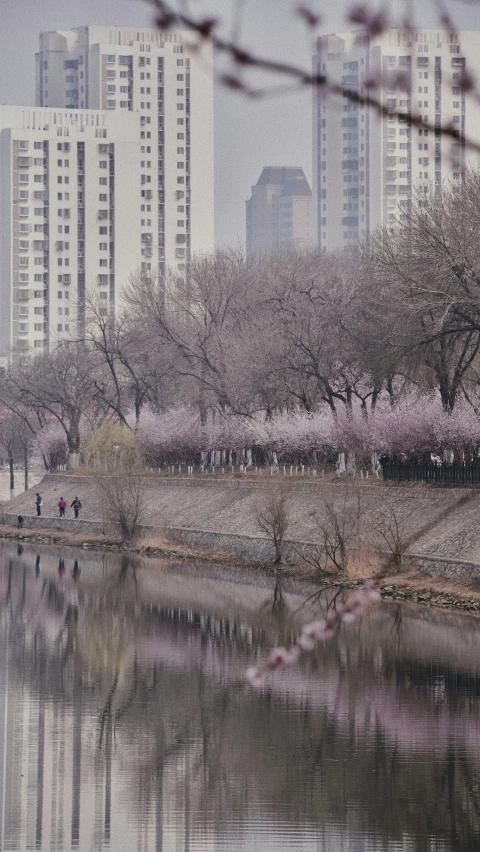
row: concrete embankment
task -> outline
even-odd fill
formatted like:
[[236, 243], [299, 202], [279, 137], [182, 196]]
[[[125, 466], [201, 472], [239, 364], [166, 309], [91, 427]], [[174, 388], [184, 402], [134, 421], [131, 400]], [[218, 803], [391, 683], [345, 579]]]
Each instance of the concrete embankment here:
[[[380, 483], [325, 481], [262, 481], [206, 477], [200, 478], [152, 476], [144, 476], [144, 504], [143, 526], [148, 531], [163, 531], [186, 544], [221, 549], [250, 560], [267, 561], [273, 559], [273, 548], [269, 540], [259, 532], [256, 519], [258, 505], [265, 499], [269, 489], [285, 488], [290, 521], [286, 537], [284, 559], [298, 561], [300, 551], [321, 545], [328, 518], [334, 513], [346, 527], [358, 528], [362, 547], [367, 552], [385, 551], [385, 525], [390, 523], [409, 544], [405, 558], [406, 564], [413, 569], [450, 576], [480, 578], [480, 492], [474, 490], [437, 488], [423, 485], [404, 488]], [[102, 493], [92, 477], [62, 473], [46, 475], [40, 484], [2, 506], [4, 522], [14, 524], [19, 513], [24, 515], [26, 528], [56, 529], [87, 534], [107, 532], [108, 513]], [[69, 505], [77, 494], [82, 502], [81, 518], [77, 522], [70, 507], [64, 520], [58, 517], [57, 502], [62, 495]], [[37, 490], [42, 494], [42, 517], [35, 517], [35, 494]]]

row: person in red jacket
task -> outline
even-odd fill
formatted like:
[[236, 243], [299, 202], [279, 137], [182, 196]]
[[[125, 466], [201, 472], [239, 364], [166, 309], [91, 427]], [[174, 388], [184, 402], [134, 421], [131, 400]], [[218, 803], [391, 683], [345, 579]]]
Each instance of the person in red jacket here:
[[58, 505], [60, 517], [65, 517], [65, 511], [67, 504], [64, 498], [60, 496], [60, 500], [59, 500], [57, 505]]

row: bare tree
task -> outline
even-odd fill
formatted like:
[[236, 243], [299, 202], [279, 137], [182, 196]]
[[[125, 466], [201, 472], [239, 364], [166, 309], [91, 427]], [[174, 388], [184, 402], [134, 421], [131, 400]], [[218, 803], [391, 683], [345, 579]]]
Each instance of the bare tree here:
[[164, 281], [147, 277], [141, 274], [134, 277], [126, 297], [131, 312], [149, 337], [152, 347], [160, 346], [172, 351], [173, 369], [190, 398], [194, 400], [204, 420], [208, 409], [215, 406], [247, 414], [251, 401], [243, 391], [248, 384], [245, 377], [248, 372], [248, 359], [245, 355], [251, 330], [252, 296], [259, 288], [255, 264], [244, 259], [241, 253], [233, 251], [217, 251], [213, 257], [199, 257], [192, 262], [188, 281], [178, 277]]
[[133, 409], [135, 429], [138, 426], [143, 406], [148, 402], [158, 405], [165, 401], [165, 381], [171, 373], [171, 365], [168, 358], [169, 350], [166, 346], [159, 347], [158, 337], [153, 341], [147, 333], [145, 327], [134, 321], [127, 312], [114, 319], [98, 302], [91, 301], [88, 307], [86, 327], [86, 339], [94, 353], [98, 356], [101, 368], [95, 375], [95, 385], [106, 409], [112, 411], [125, 426], [130, 427], [127, 413]]
[[480, 191], [480, 172], [468, 172], [461, 186], [444, 186], [440, 193], [420, 193], [411, 208], [405, 208], [394, 229], [383, 229], [366, 249], [368, 260], [365, 268], [364, 313], [367, 317], [363, 335], [371, 342], [373, 360], [375, 355], [401, 372], [411, 381], [438, 389], [445, 409], [452, 410], [459, 395], [478, 383], [480, 340], [480, 250], [477, 236], [480, 225], [478, 198]]
[[360, 528], [362, 516], [361, 495], [360, 488], [346, 483], [342, 490], [340, 500], [324, 499], [319, 510], [312, 512], [310, 516], [314, 523], [321, 542], [318, 546], [310, 545], [301, 549], [300, 554], [306, 563], [312, 565], [319, 574], [346, 574], [352, 557], [359, 552], [360, 544]]
[[82, 415], [96, 404], [98, 395], [95, 383], [95, 364], [91, 355], [82, 344], [67, 343], [58, 346], [54, 353], [20, 361], [7, 374], [5, 380], [10, 399], [34, 413], [44, 422], [49, 418], [55, 418], [65, 432], [69, 450], [69, 464], [71, 468], [78, 467], [80, 446], [80, 423]]
[[400, 570], [404, 556], [408, 550], [412, 536], [412, 517], [418, 510], [414, 488], [396, 489], [392, 494], [388, 494], [374, 520], [374, 527], [383, 545], [386, 549], [387, 557], [385, 565], [386, 569], [396, 572]]
[[15, 494], [15, 459], [19, 453], [20, 447], [18, 436], [19, 420], [14, 414], [10, 413], [0, 420], [0, 446], [7, 456], [9, 467], [10, 489], [10, 497], [13, 498]]
[[136, 536], [145, 514], [145, 479], [131, 470], [125, 469], [106, 475], [96, 475], [95, 479], [104, 501], [106, 516], [111, 523], [119, 526], [123, 539], [130, 540]]
[[282, 547], [284, 539], [289, 527], [290, 522], [288, 502], [288, 497], [286, 492], [283, 488], [273, 487], [265, 489], [257, 501], [255, 509], [255, 519], [258, 529], [272, 542], [275, 552], [274, 564], [281, 564], [282, 560]]

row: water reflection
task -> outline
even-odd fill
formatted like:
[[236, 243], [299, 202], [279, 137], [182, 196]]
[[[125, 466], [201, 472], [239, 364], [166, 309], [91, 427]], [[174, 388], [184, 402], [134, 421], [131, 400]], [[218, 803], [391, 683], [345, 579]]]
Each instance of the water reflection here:
[[415, 852], [467, 852], [479, 849], [480, 809], [480, 625], [472, 619], [381, 605], [359, 624], [352, 625], [303, 667], [278, 677], [260, 694], [245, 689], [244, 670], [276, 640], [287, 640], [297, 629], [293, 616], [302, 598], [281, 590], [199, 573], [148, 566], [130, 559], [46, 548], [39, 552], [0, 544], [0, 769], [0, 850], [76, 850], [243, 852], [289, 850], [333, 852], [400, 850]]

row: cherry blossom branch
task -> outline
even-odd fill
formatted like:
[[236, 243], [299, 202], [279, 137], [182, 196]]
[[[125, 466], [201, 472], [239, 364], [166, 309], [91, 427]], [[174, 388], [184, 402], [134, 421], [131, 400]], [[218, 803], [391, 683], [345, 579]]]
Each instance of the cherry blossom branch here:
[[368, 580], [347, 599], [346, 604], [337, 604], [336, 608], [328, 613], [325, 619], [313, 621], [305, 625], [297, 642], [289, 647], [276, 647], [271, 650], [267, 659], [264, 663], [248, 668], [246, 672], [246, 679], [249, 685], [255, 688], [263, 686], [268, 675], [281, 667], [295, 665], [300, 659], [303, 653], [309, 653], [315, 650], [320, 642], [332, 638], [338, 630], [342, 623], [351, 623], [371, 603], [378, 602], [381, 596], [374, 586], [373, 581]]
[[[150, 0], [157, 11], [156, 23], [159, 28], [165, 30], [176, 27], [185, 28], [199, 37], [198, 46], [193, 46], [193, 50], [201, 46], [202, 41], [209, 40], [216, 51], [227, 55], [233, 61], [235, 72], [221, 74], [219, 80], [225, 86], [252, 98], [261, 98], [273, 93], [278, 95], [278, 89], [251, 88], [242, 79], [242, 72], [247, 68], [280, 75], [293, 81], [293, 88], [308, 86], [323, 89], [325, 94], [340, 96], [354, 104], [370, 107], [380, 116], [408, 115], [393, 108], [389, 108], [371, 93], [363, 95], [328, 79], [325, 74], [316, 74], [294, 64], [261, 56], [239, 45], [235, 40], [222, 37], [218, 32], [220, 20], [214, 17], [196, 18], [185, 10], [180, 11], [168, 0]], [[359, 3], [352, 6], [347, 16], [347, 22], [363, 27], [363, 33], [358, 36], [359, 41], [380, 35], [389, 27], [385, 11], [371, 10], [367, 4]], [[441, 134], [455, 141], [461, 140], [469, 149], [480, 152], [480, 142], [462, 136], [452, 123], [446, 123], [440, 129]], [[320, 17], [312, 12], [307, 6], [302, 4], [296, 10], [297, 15], [313, 30], [320, 22]], [[464, 69], [455, 83], [463, 93], [475, 92], [476, 80]], [[410, 125], [433, 132], [439, 128], [421, 116], [409, 113], [407, 118]], [[380, 77], [372, 77], [364, 80], [364, 87], [372, 91], [381, 85]], [[442, 15], [443, 25], [454, 32], [449, 16]], [[404, 22], [404, 28], [411, 30], [415, 28], [408, 22]], [[403, 75], [399, 73], [397, 84], [405, 82]]]

